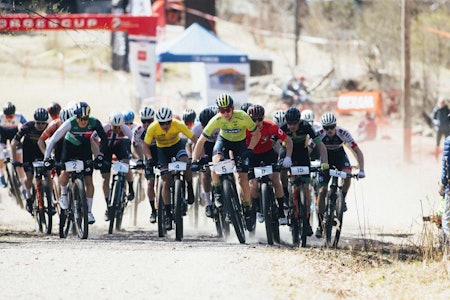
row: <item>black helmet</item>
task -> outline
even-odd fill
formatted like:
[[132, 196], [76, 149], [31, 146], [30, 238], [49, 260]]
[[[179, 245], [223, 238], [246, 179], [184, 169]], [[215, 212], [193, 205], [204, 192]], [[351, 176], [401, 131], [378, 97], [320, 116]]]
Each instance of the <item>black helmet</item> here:
[[290, 107], [290, 108], [286, 110], [285, 115], [286, 122], [295, 122], [300, 120], [301, 114], [299, 109], [295, 107]]
[[34, 113], [34, 119], [35, 121], [44, 122], [48, 121], [48, 111], [44, 108], [37, 108]]
[[205, 127], [208, 123], [212, 117], [213, 117], [218, 113], [211, 108], [205, 108], [205, 109], [201, 111], [199, 116], [199, 120], [203, 127]]
[[250, 117], [253, 118], [263, 118], [265, 114], [265, 110], [263, 106], [259, 105], [256, 104], [249, 107], [247, 112]]
[[48, 107], [47, 110], [49, 114], [53, 117], [57, 117], [61, 110], [61, 106], [57, 103], [55, 102], [51, 102]]
[[11, 115], [15, 114], [16, 110], [16, 109], [15, 105], [10, 102], [8, 102], [4, 105], [3, 110], [4, 115]]
[[183, 112], [182, 119], [185, 123], [191, 123], [195, 122], [196, 114], [196, 113], [193, 109], [189, 108]]
[[247, 102], [243, 103], [240, 107], [240, 109], [246, 112], [248, 112], [248, 110], [253, 104], [249, 102]]

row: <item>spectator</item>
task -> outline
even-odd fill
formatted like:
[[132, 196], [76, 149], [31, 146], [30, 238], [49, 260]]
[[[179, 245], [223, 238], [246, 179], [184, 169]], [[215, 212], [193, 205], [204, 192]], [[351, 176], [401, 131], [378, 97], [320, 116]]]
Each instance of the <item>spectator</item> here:
[[377, 125], [375, 119], [375, 118], [371, 113], [367, 112], [366, 113], [364, 118], [358, 125], [358, 130], [357, 128], [358, 136], [357, 141], [359, 142], [373, 140], [376, 138], [377, 132]]
[[442, 137], [446, 138], [450, 133], [450, 122], [449, 118], [450, 110], [445, 99], [440, 99], [437, 104], [433, 110], [432, 115], [433, 123], [435, 127], [436, 135], [436, 149], [438, 150], [440, 147], [440, 142]]

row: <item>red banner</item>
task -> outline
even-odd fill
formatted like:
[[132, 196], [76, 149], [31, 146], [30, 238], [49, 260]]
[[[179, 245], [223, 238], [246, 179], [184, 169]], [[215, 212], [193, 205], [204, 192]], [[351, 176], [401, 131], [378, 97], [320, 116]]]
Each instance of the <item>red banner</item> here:
[[9, 32], [41, 30], [98, 30], [125, 31], [132, 35], [142, 35], [156, 37], [157, 16], [140, 16], [124, 15], [102, 14], [69, 14], [47, 15], [8, 14], [4, 15], [0, 15], [0, 32]]

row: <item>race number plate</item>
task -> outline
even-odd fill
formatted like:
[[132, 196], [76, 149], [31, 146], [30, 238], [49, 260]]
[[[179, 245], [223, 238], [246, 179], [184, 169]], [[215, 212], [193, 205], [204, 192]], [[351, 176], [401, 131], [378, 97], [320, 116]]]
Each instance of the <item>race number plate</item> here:
[[233, 160], [228, 159], [215, 163], [214, 166], [214, 170], [216, 174], [226, 174], [233, 173], [235, 169], [235, 165]]
[[293, 166], [289, 169], [291, 170], [291, 175], [307, 175], [311, 172], [309, 172], [309, 167], [305, 166]]
[[168, 170], [171, 171], [185, 171], [187, 167], [187, 163], [185, 162], [177, 161], [168, 164]]
[[129, 169], [129, 164], [123, 162], [117, 161], [112, 164], [112, 170], [119, 173], [127, 173]]
[[334, 169], [330, 169], [329, 171], [329, 175], [335, 177], [345, 178], [344, 179], [347, 177], [347, 173], [345, 172]]
[[264, 176], [272, 174], [273, 172], [272, 166], [263, 166], [261, 167], [255, 167], [254, 170], [255, 178], [260, 178]]
[[69, 172], [74, 172], [72, 171], [78, 172], [84, 170], [84, 165], [83, 161], [79, 160], [72, 160], [74, 161], [69, 161], [65, 163], [65, 170]]
[[44, 167], [44, 162], [42, 161], [33, 161], [32, 164], [34, 168], [43, 167]]

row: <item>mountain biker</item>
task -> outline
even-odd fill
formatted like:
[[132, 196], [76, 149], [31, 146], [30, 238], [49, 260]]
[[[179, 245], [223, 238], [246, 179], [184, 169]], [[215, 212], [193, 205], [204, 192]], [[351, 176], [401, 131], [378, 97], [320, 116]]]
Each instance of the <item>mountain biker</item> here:
[[[109, 221], [108, 209], [110, 190], [110, 173], [113, 153], [117, 158], [118, 160], [128, 164], [129, 163], [130, 153], [129, 141], [131, 141], [132, 135], [132, 131], [124, 122], [124, 117], [122, 113], [118, 112], [111, 114], [108, 123], [103, 126], [103, 128], [108, 138], [107, 143], [108, 146], [105, 149], [102, 167], [100, 169], [103, 180], [103, 190], [107, 207], [105, 214], [105, 221]], [[133, 180], [131, 169], [129, 169], [126, 178], [128, 185], [128, 194], [127, 199], [130, 201], [134, 199]]]
[[[36, 160], [42, 160], [44, 156], [39, 147], [37, 142], [42, 133], [48, 125], [47, 121], [49, 117], [46, 108], [37, 108], [34, 113], [34, 121], [29, 121], [22, 125], [20, 129], [14, 137], [11, 143], [13, 165], [17, 166], [21, 164], [17, 159], [17, 151], [19, 143], [23, 145], [22, 152], [23, 150], [23, 167], [26, 174], [26, 179], [24, 183], [25, 187], [26, 209], [29, 213], [32, 213], [33, 198], [32, 197], [32, 183], [34, 172], [32, 162]], [[49, 185], [50, 186], [51, 181], [50, 177], [47, 177]]]
[[[192, 170], [198, 170], [198, 160], [206, 142], [210, 138], [216, 129], [220, 129], [213, 151], [213, 162], [217, 163], [225, 158], [229, 158], [229, 152], [232, 151], [234, 158], [238, 163], [241, 159], [244, 162], [253, 155], [253, 150], [260, 138], [261, 134], [252, 119], [243, 110], [235, 110], [233, 100], [229, 94], [224, 93], [218, 95], [216, 99], [216, 104], [220, 113], [215, 115], [207, 124], [194, 149]], [[243, 163], [237, 166], [238, 179], [241, 193], [241, 201], [247, 229], [252, 232], [255, 227], [256, 212], [252, 207], [249, 182], [248, 179], [248, 164]], [[222, 190], [219, 175], [212, 171], [212, 177], [214, 193], [214, 200], [215, 206], [219, 208], [223, 205], [222, 196]], [[246, 129], [251, 133], [251, 137], [248, 147], [246, 144]]]
[[[287, 126], [286, 134], [293, 140], [293, 147], [292, 164], [296, 166], [310, 166], [310, 159], [308, 149], [308, 139], [312, 139], [317, 145], [319, 149], [321, 160], [321, 168], [324, 170], [328, 169], [328, 159], [326, 149], [319, 136], [308, 122], [301, 119], [301, 113], [296, 107], [292, 107], [286, 110], [285, 115]], [[309, 175], [301, 175], [302, 183], [305, 183], [306, 200], [307, 216], [310, 217], [310, 193], [309, 191], [311, 179]], [[313, 234], [312, 228], [308, 222], [309, 227], [307, 230], [307, 235], [310, 236]], [[298, 193], [294, 189], [294, 197], [298, 197]], [[298, 190], [298, 187], [294, 188]]]
[[124, 124], [127, 125], [131, 130], [135, 130], [134, 129], [137, 125], [134, 121], [135, 117], [135, 113], [130, 109], [128, 109], [124, 111], [123, 110]]
[[[283, 160], [283, 167], [289, 168], [292, 163], [291, 157], [292, 157], [293, 144], [291, 138], [287, 136], [285, 132], [278, 127], [274, 122], [264, 119], [265, 114], [265, 110], [263, 106], [255, 104], [255, 105], [250, 106], [247, 112], [254, 122], [261, 133], [261, 137], [253, 150], [254, 154], [250, 159], [250, 167], [256, 167], [260, 166], [262, 161], [264, 166], [275, 164], [278, 160], [278, 155], [272, 147], [272, 136], [276, 136], [281, 141], [285, 143], [286, 147], [286, 154]], [[278, 204], [278, 215], [280, 225], [287, 225], [287, 219], [284, 213], [284, 209], [283, 204], [285, 196], [280, 178], [280, 172], [275, 170], [272, 174], [269, 175], [275, 192], [275, 196]], [[254, 177], [254, 173], [250, 173], [249, 175], [252, 200], [253, 204], [259, 205], [259, 193], [257, 180]], [[251, 134], [247, 132], [247, 146], [250, 142], [251, 138]], [[261, 212], [261, 206], [260, 208], [259, 221], [262, 222], [264, 216]]]
[[[90, 106], [85, 102], [79, 102], [74, 111], [74, 116], [65, 121], [52, 136], [48, 141], [45, 153], [45, 160], [51, 163], [51, 153], [57, 142], [62, 138], [64, 139], [61, 157], [61, 162], [66, 162], [73, 159], [79, 159], [85, 161], [92, 160], [91, 139], [92, 135], [96, 131], [101, 141], [99, 152], [94, 162], [94, 167], [100, 169], [103, 162], [103, 156], [106, 150], [108, 139], [100, 121], [94, 117], [90, 116]], [[88, 220], [89, 224], [95, 223], [95, 218], [92, 212], [94, 189], [92, 178], [92, 170], [84, 170], [85, 177], [84, 177], [88, 207]], [[68, 209], [68, 203], [67, 194], [69, 178], [69, 173], [62, 171], [59, 178], [61, 189], [61, 197], [59, 201], [61, 209]]]
[[[147, 129], [151, 123], [153, 123], [155, 114], [154, 110], [150, 107], [146, 106], [139, 111], [139, 114], [142, 124], [137, 126], [133, 131], [132, 146], [132, 151], [134, 156], [140, 160], [138, 163], [142, 163], [145, 157], [143, 147], [148, 147], [151, 153], [154, 160], [157, 161], [157, 153], [156, 142], [154, 139], [149, 146], [143, 142], [144, 140]], [[149, 219], [150, 223], [156, 223], [157, 210], [155, 204], [155, 175], [152, 169], [148, 169], [145, 171], [145, 175], [147, 182], [147, 194], [149, 202], [151, 209], [151, 213]]]
[[[162, 107], [156, 112], [155, 116], [157, 122], [153, 122], [147, 129], [144, 141], [148, 147], [143, 147], [144, 153], [147, 160], [147, 169], [152, 168], [155, 164], [154, 160], [149, 147], [153, 140], [156, 140], [158, 163], [163, 166], [167, 166], [171, 161], [172, 157], [176, 157], [179, 161], [188, 162], [188, 155], [185, 149], [185, 146], [181, 140], [180, 133], [182, 133], [188, 138], [195, 142], [197, 141], [197, 137], [187, 127], [183, 122], [173, 118], [173, 114], [172, 110], [166, 107]], [[170, 199], [170, 173], [161, 173], [162, 185], [162, 196], [164, 204], [164, 208], [167, 216], [165, 226], [167, 230], [172, 230], [172, 219]], [[192, 174], [190, 170], [186, 170], [184, 174], [186, 182], [192, 182]], [[191, 194], [188, 193], [188, 203], [192, 204], [194, 201], [193, 189]]]
[[47, 108], [48, 113], [50, 116], [51, 120], [55, 120], [59, 119], [60, 115], [61, 107], [58, 103], [55, 102], [51, 102]]
[[[211, 173], [209, 168], [206, 168], [206, 171], [200, 173], [200, 179], [206, 206], [205, 209], [205, 215], [208, 217], [212, 217], [213, 213], [212, 201], [210, 196], [211, 194]], [[217, 113], [216, 107], [207, 107], [200, 112], [199, 117], [199, 122], [194, 125], [192, 129], [195, 136], [200, 137], [204, 129], [208, 123]], [[216, 140], [219, 133], [219, 128], [212, 133], [210, 138], [204, 143], [203, 150], [199, 156], [204, 157], [205, 162], [211, 162], [213, 155], [213, 148]], [[188, 144], [192, 144], [191, 148], [195, 147], [194, 143], [188, 142]]]
[[[27, 122], [24, 116], [20, 113], [16, 112], [16, 108], [14, 104], [8, 101], [3, 107], [3, 112], [0, 116], [0, 146], [1, 150], [5, 149], [8, 140], [11, 142], [18, 131], [18, 126]], [[3, 159], [0, 159], [0, 185], [5, 188], [6, 187], [6, 183], [4, 175], [6, 171], [4, 161]], [[22, 167], [17, 168], [18, 172], [19, 178], [23, 186], [22, 193], [25, 193], [24, 180], [25, 182], [25, 174]], [[17, 160], [20, 161], [22, 160], [22, 148], [21, 144], [17, 144]]]
[[[335, 115], [331, 112], [326, 112], [321, 117], [321, 123], [324, 128], [319, 131], [320, 135], [320, 139], [326, 147], [328, 156], [328, 161], [330, 165], [334, 166], [339, 170], [351, 174], [351, 165], [343, 146], [346, 145], [351, 148], [357, 160], [360, 169], [358, 175], [359, 178], [365, 178], [364, 165], [364, 157], [362, 152], [350, 133], [349, 131], [339, 126], [336, 126], [337, 122]], [[326, 173], [319, 179], [319, 201], [318, 205], [319, 219], [319, 224], [322, 224], [322, 216], [325, 210], [325, 199], [328, 189], [328, 183], [330, 179], [330, 175]], [[345, 199], [351, 183], [351, 177], [344, 180], [342, 191], [344, 199], [344, 204], [343, 211], [347, 210]], [[316, 231], [316, 237], [320, 238], [322, 235], [322, 227], [319, 225]]]

